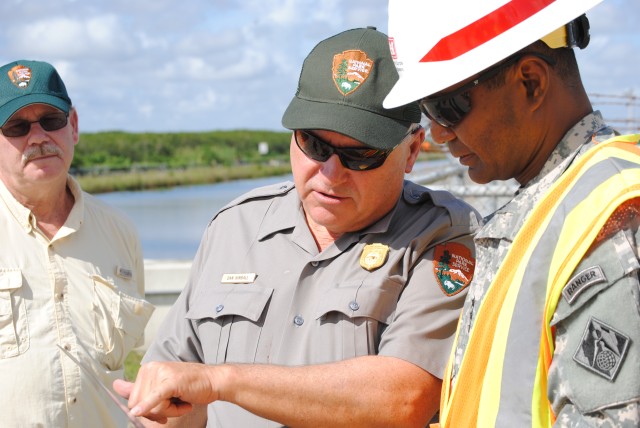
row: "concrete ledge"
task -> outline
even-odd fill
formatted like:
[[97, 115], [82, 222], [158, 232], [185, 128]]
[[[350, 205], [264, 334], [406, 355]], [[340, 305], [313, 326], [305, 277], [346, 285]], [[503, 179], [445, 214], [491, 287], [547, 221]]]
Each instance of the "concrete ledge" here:
[[156, 307], [145, 329], [145, 343], [140, 349], [144, 352], [154, 339], [159, 328], [167, 313], [178, 297], [187, 282], [192, 262], [183, 260], [157, 260], [145, 259], [144, 263], [145, 271], [145, 299]]

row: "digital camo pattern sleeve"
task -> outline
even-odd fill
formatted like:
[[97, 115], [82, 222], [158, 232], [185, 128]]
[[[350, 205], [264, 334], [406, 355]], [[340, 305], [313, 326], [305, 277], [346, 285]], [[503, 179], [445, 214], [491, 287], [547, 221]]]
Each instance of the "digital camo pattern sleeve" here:
[[611, 218], [564, 288], [552, 322], [556, 329], [555, 350], [549, 373], [548, 392], [557, 418], [555, 427], [580, 427], [589, 426], [611, 428], [640, 427], [640, 293], [638, 248], [640, 241], [638, 226], [640, 215], [640, 201], [634, 200], [619, 208]]

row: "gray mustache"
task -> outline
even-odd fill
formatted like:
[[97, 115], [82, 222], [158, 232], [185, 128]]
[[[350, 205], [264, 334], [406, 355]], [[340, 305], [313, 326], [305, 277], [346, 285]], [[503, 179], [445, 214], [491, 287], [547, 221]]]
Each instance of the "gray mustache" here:
[[56, 145], [49, 143], [42, 143], [44, 144], [30, 146], [26, 149], [22, 156], [22, 161], [23, 165], [25, 164], [34, 158], [41, 157], [39, 156], [55, 155], [62, 156], [62, 151]]

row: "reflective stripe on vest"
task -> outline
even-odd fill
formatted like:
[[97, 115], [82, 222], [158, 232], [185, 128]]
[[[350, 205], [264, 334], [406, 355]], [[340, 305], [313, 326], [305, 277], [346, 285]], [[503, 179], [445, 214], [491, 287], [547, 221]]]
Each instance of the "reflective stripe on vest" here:
[[[440, 418], [442, 427], [550, 427], [555, 419], [547, 397], [547, 375], [554, 349], [554, 341], [550, 323], [563, 287], [601, 229], [615, 209], [626, 201], [640, 196], [640, 150], [637, 146], [640, 135], [617, 137], [596, 145], [577, 160], [553, 185], [532, 211], [515, 238], [479, 308], [454, 388], [450, 389], [450, 381], [443, 382]], [[444, 378], [450, 380], [453, 361], [453, 352]]]

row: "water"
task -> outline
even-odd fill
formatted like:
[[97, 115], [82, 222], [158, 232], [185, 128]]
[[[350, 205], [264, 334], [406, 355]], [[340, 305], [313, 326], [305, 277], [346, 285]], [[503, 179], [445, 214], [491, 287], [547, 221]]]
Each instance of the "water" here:
[[230, 201], [254, 188], [292, 179], [290, 175], [228, 182], [206, 185], [185, 186], [169, 189], [131, 192], [116, 192], [96, 195], [96, 197], [124, 212], [136, 225], [142, 244], [144, 259], [167, 259], [190, 260], [195, 256], [202, 235], [208, 223], [216, 212]]
[[[203, 232], [214, 214], [230, 201], [254, 188], [292, 179], [291, 175], [244, 180], [205, 185], [183, 186], [169, 189], [128, 192], [116, 192], [96, 195], [98, 198], [119, 209], [131, 218], [137, 228], [141, 240], [144, 259], [166, 259], [191, 260], [195, 255]], [[443, 165], [447, 165], [447, 161], [418, 162], [413, 171], [432, 170]]]

